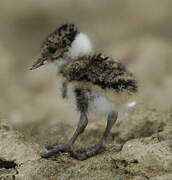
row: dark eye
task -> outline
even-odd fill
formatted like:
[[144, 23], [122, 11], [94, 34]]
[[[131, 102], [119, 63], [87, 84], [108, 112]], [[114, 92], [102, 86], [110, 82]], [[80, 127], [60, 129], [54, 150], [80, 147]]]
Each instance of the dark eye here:
[[54, 54], [56, 52], [57, 48], [53, 47], [49, 47], [48, 50], [51, 54]]

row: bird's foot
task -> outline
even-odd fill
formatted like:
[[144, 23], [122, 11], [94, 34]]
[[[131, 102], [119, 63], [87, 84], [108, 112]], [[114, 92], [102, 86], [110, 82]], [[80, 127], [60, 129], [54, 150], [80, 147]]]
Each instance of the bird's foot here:
[[41, 157], [45, 158], [49, 158], [59, 153], [60, 152], [69, 152], [71, 150], [71, 146], [70, 145], [66, 143], [66, 144], [53, 145], [49, 145], [45, 147], [47, 150], [46, 152], [41, 153]]
[[50, 145], [45, 145], [45, 147], [47, 150], [51, 150], [56, 148], [60, 145], [58, 144], [54, 144]]
[[71, 157], [73, 157], [79, 160], [85, 160], [102, 152], [105, 150], [105, 146], [93, 145], [95, 146], [92, 146], [85, 148], [78, 149], [74, 151], [71, 151], [70, 153]]

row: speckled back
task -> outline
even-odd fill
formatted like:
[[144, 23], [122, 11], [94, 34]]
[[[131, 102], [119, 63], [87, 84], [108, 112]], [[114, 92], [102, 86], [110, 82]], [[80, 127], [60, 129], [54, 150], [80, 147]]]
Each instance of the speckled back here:
[[118, 61], [114, 61], [114, 60], [108, 57], [103, 56], [102, 54], [98, 54], [98, 55], [91, 56], [87, 56], [71, 61], [65, 65], [64, 66], [61, 70], [60, 73], [69, 81], [78, 81], [78, 83], [86, 83], [84, 84], [90, 83], [94, 86], [95, 85], [100, 87], [103, 89], [112, 89], [117, 92], [120, 92], [125, 91], [133, 93], [137, 92], [137, 83], [135, 79], [132, 74], [132, 73], [128, 72], [126, 68], [122, 63]]

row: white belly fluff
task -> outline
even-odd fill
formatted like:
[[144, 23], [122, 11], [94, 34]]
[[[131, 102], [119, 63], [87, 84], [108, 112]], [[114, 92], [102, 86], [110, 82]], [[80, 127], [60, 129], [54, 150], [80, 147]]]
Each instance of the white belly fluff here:
[[95, 91], [96, 92], [92, 91], [89, 95], [88, 100], [89, 98], [89, 104], [88, 111], [91, 112], [101, 114], [106, 114], [115, 110], [117, 110], [114, 104], [108, 100], [105, 94], [104, 93]]
[[108, 98], [105, 93], [97, 91], [91, 91], [91, 93], [89, 95], [89, 104], [88, 111], [91, 112], [99, 114], [107, 114], [113, 111], [118, 111], [118, 112], [124, 109], [133, 107], [137, 104], [136, 103], [135, 101], [130, 101], [123, 103], [119, 103], [117, 99], [113, 99], [113, 101]]
[[[119, 103], [119, 100], [115, 98], [111, 98], [107, 96], [107, 94], [102, 91], [95, 90], [91, 90], [91, 89], [86, 92], [86, 95], [88, 99], [88, 113], [100, 114], [101, 115], [106, 115], [111, 112], [114, 111], [118, 111], [118, 112], [127, 107], [131, 107], [135, 106], [135, 102], [133, 100], [132, 104], [131, 102]], [[71, 105], [74, 104], [76, 104], [75, 95], [73, 89], [75, 88], [72, 86], [71, 85], [69, 89], [68, 87], [68, 99], [70, 103], [71, 101]]]

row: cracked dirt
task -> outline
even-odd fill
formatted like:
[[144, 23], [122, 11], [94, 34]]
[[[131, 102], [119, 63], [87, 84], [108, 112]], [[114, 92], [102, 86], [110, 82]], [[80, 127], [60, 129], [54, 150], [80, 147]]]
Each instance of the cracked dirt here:
[[[0, 135], [0, 175], [2, 179], [15, 179], [19, 180], [42, 179], [91, 179], [113, 179], [117, 180], [122, 179], [140, 180], [155, 179], [172, 179], [172, 140], [172, 121], [171, 123], [172, 113], [159, 113], [158, 111], [147, 108], [143, 105], [138, 105], [136, 108], [128, 111], [128, 117], [121, 115], [109, 139], [107, 150], [103, 153], [87, 160], [83, 161], [78, 161], [70, 157], [68, 153], [62, 153], [50, 159], [41, 159], [39, 153], [44, 149], [43, 147], [51, 138], [52, 144], [63, 140], [65, 136], [68, 136], [73, 128], [70, 126], [56, 121], [42, 125], [42, 123], [36, 125], [38, 126], [28, 131], [27, 130], [33, 124], [28, 124], [27, 127], [23, 127], [19, 130], [13, 129], [8, 126], [5, 121], [1, 122]], [[103, 124], [103, 120], [98, 126], [92, 122], [97, 128], [93, 126], [88, 128], [84, 134], [79, 139], [76, 146], [82, 146], [88, 144], [94, 143], [101, 134]]]

